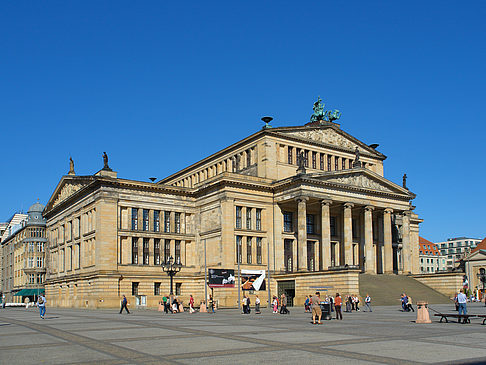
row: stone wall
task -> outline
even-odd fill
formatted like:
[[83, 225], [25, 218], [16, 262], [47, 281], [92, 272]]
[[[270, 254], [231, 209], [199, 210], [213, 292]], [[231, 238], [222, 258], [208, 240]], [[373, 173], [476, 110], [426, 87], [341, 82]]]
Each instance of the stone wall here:
[[450, 298], [454, 297], [455, 293], [459, 292], [462, 287], [463, 277], [464, 273], [450, 272], [444, 273], [424, 274], [411, 276], [415, 279]]

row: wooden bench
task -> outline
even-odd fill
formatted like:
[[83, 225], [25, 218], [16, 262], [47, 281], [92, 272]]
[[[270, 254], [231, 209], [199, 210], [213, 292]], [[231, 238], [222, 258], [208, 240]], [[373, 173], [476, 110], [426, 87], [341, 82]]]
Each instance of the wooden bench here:
[[462, 323], [470, 323], [470, 318], [473, 318], [478, 316], [476, 315], [464, 315], [445, 313], [436, 313], [438, 314], [434, 314], [434, 316], [439, 316], [441, 317], [440, 322], [441, 324], [444, 318], [445, 320], [445, 322], [448, 323], [448, 317], [452, 318], [456, 318], [459, 320], [456, 322], [461, 323], [461, 318], [465, 320]]
[[483, 320], [482, 324], [485, 325], [486, 323], [486, 314], [478, 314], [480, 315], [475, 315], [479, 318], [483, 318]]

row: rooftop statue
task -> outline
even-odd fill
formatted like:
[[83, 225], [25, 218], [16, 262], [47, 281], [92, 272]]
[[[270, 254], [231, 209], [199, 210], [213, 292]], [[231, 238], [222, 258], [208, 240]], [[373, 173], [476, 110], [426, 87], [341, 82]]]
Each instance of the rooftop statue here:
[[315, 122], [319, 121], [324, 120], [325, 116], [324, 107], [325, 106], [322, 102], [321, 98], [319, 96], [317, 100], [314, 104], [313, 107], [313, 109], [314, 113], [312, 114], [310, 120], [312, 121], [310, 122]]
[[336, 120], [340, 119], [341, 113], [339, 110], [335, 109], [334, 111], [329, 110], [325, 113], [328, 121], [331, 122], [332, 122], [335, 120]]
[[70, 168], [68, 174], [71, 175], [75, 175], [74, 166], [74, 162], [72, 158], [72, 157], [69, 158], [70, 162]]

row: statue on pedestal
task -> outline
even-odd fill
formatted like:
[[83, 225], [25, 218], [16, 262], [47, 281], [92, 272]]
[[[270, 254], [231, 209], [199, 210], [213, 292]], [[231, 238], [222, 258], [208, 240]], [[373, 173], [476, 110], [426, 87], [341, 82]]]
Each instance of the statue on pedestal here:
[[110, 167], [108, 165], [108, 157], [106, 152], [103, 152], [103, 156], [102, 154], [104, 165], [103, 170], [109, 170], [111, 171]]
[[70, 168], [68, 174], [69, 175], [75, 175], [74, 166], [74, 162], [72, 158], [72, 157], [69, 158], [70, 162]]

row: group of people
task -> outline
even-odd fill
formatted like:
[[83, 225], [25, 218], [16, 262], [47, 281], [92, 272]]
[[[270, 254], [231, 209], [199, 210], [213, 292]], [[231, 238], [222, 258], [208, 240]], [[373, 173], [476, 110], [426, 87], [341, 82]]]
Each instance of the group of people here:
[[[290, 314], [290, 312], [287, 308], [288, 301], [286, 295], [282, 293], [280, 297], [280, 300], [277, 296], [273, 296], [272, 301], [272, 305], [273, 313], [276, 314], [278, 313], [283, 314]], [[280, 313], [279, 310], [279, 306], [280, 308]]]
[[[251, 312], [251, 302], [250, 297], [245, 294], [243, 297], [242, 306], [242, 313], [245, 314], [250, 314]], [[260, 299], [257, 294], [255, 298], [255, 313], [257, 314], [261, 314], [260, 305]]]
[[[359, 307], [360, 299], [358, 295], [351, 294], [344, 297], [345, 308], [344, 312], [360, 311]], [[328, 295], [323, 298], [322, 303], [326, 304], [330, 304], [330, 308], [331, 312], [335, 312], [335, 299], [332, 295]], [[304, 303], [304, 308], [305, 312], [311, 312], [312, 295], [308, 295], [310, 296], [306, 296]], [[371, 298], [368, 293], [365, 299], [365, 304], [367, 311], [372, 312], [371, 303]], [[340, 296], [340, 300], [342, 304], [342, 298]]]
[[407, 312], [411, 311], [414, 312], [413, 304], [412, 302], [412, 298], [406, 294], [404, 293], [402, 293], [400, 298], [402, 309], [403, 311]]
[[346, 308], [345, 312], [360, 311], [359, 306], [360, 300], [358, 296], [354, 294], [352, 294], [345, 297]]

